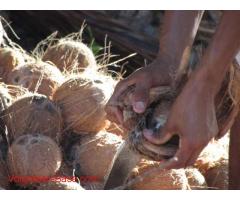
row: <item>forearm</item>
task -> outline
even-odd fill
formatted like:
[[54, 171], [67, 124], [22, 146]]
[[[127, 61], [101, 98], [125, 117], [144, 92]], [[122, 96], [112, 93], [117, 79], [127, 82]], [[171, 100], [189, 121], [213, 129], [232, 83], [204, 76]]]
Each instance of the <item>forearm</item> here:
[[166, 11], [166, 12], [160, 38], [160, 44], [158, 56], [159, 59], [167, 60], [172, 67], [171, 69], [174, 73], [179, 67], [184, 68], [187, 64], [189, 59], [191, 48], [199, 26], [202, 17], [203, 11]]
[[208, 83], [209, 87], [212, 87], [212, 92], [217, 93], [226, 74], [235, 56], [239, 50], [240, 46], [240, 11], [226, 11], [223, 15], [222, 19], [218, 27], [215, 35], [211, 43], [207, 49], [200, 63], [201, 69], [199, 69], [200, 73], [199, 74], [204, 77], [205, 81]]

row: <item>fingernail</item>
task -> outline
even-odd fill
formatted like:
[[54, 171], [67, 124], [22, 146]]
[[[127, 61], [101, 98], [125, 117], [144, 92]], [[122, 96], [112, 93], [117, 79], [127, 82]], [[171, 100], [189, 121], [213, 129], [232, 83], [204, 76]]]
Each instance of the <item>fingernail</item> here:
[[143, 132], [143, 134], [147, 139], [153, 135], [153, 131], [149, 129], [144, 129]]
[[140, 102], [137, 102], [133, 104], [133, 108], [136, 113], [143, 113], [145, 110], [145, 106], [144, 102], [138, 101]]

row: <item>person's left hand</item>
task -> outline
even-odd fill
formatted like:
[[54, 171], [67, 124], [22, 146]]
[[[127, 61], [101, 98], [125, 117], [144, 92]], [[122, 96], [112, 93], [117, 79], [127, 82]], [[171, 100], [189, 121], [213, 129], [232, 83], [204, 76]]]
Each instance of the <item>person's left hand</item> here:
[[174, 135], [179, 135], [180, 139], [180, 145], [178, 150], [174, 157], [168, 160], [162, 162], [166, 165], [166, 169], [177, 168], [183, 168], [194, 164], [195, 160], [196, 160], [203, 149], [208, 143], [208, 142], [218, 134], [218, 127], [217, 123], [215, 110], [214, 99], [216, 92], [212, 90], [212, 88], [206, 76], [199, 73], [195, 73], [192, 77], [187, 83], [180, 94], [175, 101], [172, 108], [165, 126], [160, 136], [159, 133], [154, 133], [150, 130], [144, 130], [143, 133], [146, 139], [152, 143], [156, 145], [160, 145], [165, 143]]

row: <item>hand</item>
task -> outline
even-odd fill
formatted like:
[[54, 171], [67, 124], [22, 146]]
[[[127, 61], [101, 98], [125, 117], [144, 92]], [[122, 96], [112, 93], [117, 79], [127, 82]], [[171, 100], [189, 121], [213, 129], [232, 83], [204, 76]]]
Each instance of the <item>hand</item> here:
[[180, 145], [178, 150], [174, 157], [171, 159], [164, 161], [166, 165], [166, 169], [177, 168], [183, 168], [193, 164], [203, 149], [208, 143], [208, 142], [218, 134], [218, 129], [215, 111], [214, 99], [216, 92], [212, 90], [209, 86], [208, 81], [205, 75], [200, 73], [195, 73], [190, 79], [184, 87], [181, 93], [177, 98], [174, 103], [172, 107], [167, 121], [165, 126], [162, 131], [161, 135], [155, 133], [153, 134], [151, 130], [144, 130], [143, 133], [146, 139], [152, 143], [156, 145], [164, 144], [174, 135], [178, 135], [180, 138]]
[[119, 124], [123, 124], [123, 116], [122, 111], [119, 106], [119, 99], [122, 94], [126, 91], [129, 86], [135, 85], [135, 88], [130, 100], [134, 111], [137, 113], [143, 113], [148, 105], [149, 97], [149, 92], [152, 87], [163, 85], [169, 85], [171, 82], [170, 71], [171, 67], [170, 62], [167, 62], [162, 59], [158, 58], [152, 63], [146, 67], [141, 68], [133, 73], [128, 77], [118, 83], [112, 96], [108, 102], [106, 106], [106, 110], [108, 119]]

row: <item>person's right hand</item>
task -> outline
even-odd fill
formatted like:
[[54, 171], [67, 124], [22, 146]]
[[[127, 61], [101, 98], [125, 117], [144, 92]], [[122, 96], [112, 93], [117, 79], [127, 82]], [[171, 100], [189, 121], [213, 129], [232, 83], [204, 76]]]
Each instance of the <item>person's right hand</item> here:
[[119, 106], [119, 99], [123, 92], [125, 92], [128, 87], [134, 85], [135, 88], [131, 97], [130, 102], [133, 109], [136, 113], [143, 113], [148, 105], [150, 88], [154, 87], [168, 85], [171, 83], [171, 79], [170, 74], [171, 65], [167, 62], [166, 62], [161, 59], [156, 59], [154, 62], [147, 66], [137, 70], [128, 77], [121, 81], [117, 84], [113, 94], [106, 105], [106, 109], [107, 117], [110, 121], [115, 122], [119, 124], [123, 124], [123, 116], [122, 111]]

